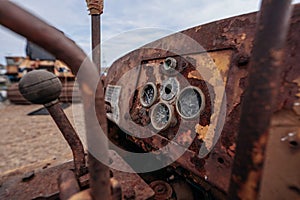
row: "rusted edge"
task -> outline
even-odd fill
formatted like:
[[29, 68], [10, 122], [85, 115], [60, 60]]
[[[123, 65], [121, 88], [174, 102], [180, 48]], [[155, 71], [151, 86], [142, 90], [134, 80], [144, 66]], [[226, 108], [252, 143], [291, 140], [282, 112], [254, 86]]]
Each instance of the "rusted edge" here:
[[229, 199], [257, 199], [260, 186], [265, 156], [265, 148], [267, 143], [269, 132], [270, 121], [274, 108], [276, 104], [275, 100], [278, 93], [278, 85], [280, 74], [284, 44], [288, 30], [291, 13], [291, 1], [264, 0], [262, 3], [254, 42], [253, 52], [250, 63], [249, 82], [249, 86], [242, 103], [242, 107], [239, 134], [238, 133], [236, 152], [232, 173], [229, 194]]

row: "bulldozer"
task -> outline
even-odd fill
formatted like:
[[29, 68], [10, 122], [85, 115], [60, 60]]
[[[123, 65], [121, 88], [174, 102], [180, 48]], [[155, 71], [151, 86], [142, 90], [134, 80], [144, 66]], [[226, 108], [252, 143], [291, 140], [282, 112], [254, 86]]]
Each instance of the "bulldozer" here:
[[[153, 199], [157, 200], [222, 199], [300, 199], [300, 175], [298, 169], [300, 165], [300, 76], [299, 57], [300, 4], [292, 5], [291, 1], [263, 0], [259, 12], [241, 15], [198, 26], [167, 36], [145, 45], [123, 56], [112, 63], [105, 78], [100, 76], [99, 42], [99, 32], [93, 32], [93, 62], [88, 58], [78, 46], [59, 31], [8, 1], [0, 1], [0, 23], [50, 52], [69, 66], [79, 85], [83, 107], [82, 119], [85, 129], [86, 141], [82, 141], [60, 107], [58, 99], [62, 86], [58, 78], [50, 72], [35, 70], [25, 75], [19, 83], [19, 91], [28, 101], [45, 106], [67, 141], [73, 153], [72, 161], [50, 168], [44, 169], [24, 177], [23, 172], [13, 172], [1, 178], [0, 199], [117, 199]], [[103, 1], [88, 0], [93, 25], [97, 27], [103, 8]]]

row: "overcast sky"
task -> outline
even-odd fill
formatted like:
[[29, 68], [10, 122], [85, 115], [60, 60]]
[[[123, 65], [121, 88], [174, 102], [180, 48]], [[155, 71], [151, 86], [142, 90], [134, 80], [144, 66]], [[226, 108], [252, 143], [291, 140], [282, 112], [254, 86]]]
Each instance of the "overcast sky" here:
[[[112, 48], [105, 48], [103, 53], [108, 63], [114, 57], [108, 54], [115, 54], [111, 52], [118, 49], [117, 54], [121, 54], [134, 48], [168, 34], [189, 28], [198, 25], [224, 18], [258, 10], [260, 5], [261, 0], [185, 0], [167, 0], [169, 1], [155, 0], [148, 1], [140, 0], [104, 0], [104, 13], [102, 16], [102, 39], [107, 46], [114, 42], [120, 42], [119, 47], [112, 50]], [[41, 0], [12, 0], [16, 3], [29, 11], [62, 31], [79, 45], [88, 55], [90, 51], [90, 20], [87, 10], [85, 0], [53, 0], [49, 1]], [[25, 56], [25, 39], [4, 28], [0, 24], [0, 63], [5, 64], [4, 56]], [[294, 0], [294, 3], [300, 2], [300, 0]]]

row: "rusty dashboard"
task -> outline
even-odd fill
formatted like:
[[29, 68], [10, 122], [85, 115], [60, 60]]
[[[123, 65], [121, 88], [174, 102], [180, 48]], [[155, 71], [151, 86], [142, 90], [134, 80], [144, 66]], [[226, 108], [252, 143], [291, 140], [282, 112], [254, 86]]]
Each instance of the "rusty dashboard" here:
[[[236, 150], [236, 142], [240, 120], [241, 104], [246, 89], [257, 18], [256, 13], [251, 13], [192, 28], [166, 37], [146, 45], [122, 57], [113, 63], [108, 72], [105, 82], [105, 99], [108, 119], [113, 125], [108, 133], [113, 145], [121, 145], [124, 138], [139, 146], [145, 152], [152, 153], [161, 162], [159, 166], [164, 166], [169, 164], [182, 175], [209, 190], [216, 190], [223, 194], [228, 192], [233, 161]], [[280, 94], [276, 102], [272, 123], [270, 127], [272, 138], [269, 143], [276, 141], [276, 147], [285, 151], [290, 151], [288, 146], [280, 140], [290, 131], [278, 133], [276, 121], [279, 116], [288, 115], [295, 119], [299, 117], [298, 99], [299, 93], [299, 57], [297, 53], [299, 49], [299, 38], [296, 33], [299, 32], [299, 4], [294, 9], [287, 43], [284, 48], [284, 59], [282, 67], [282, 76], [284, 81], [280, 83]], [[291, 190], [283, 185], [292, 185], [300, 181], [286, 170], [296, 171], [296, 166], [299, 160], [295, 159], [299, 152], [290, 154], [275, 158], [273, 147], [268, 147], [267, 154], [266, 175], [271, 181], [272, 171], [278, 171], [278, 166], [274, 168], [273, 164], [278, 164], [279, 160], [288, 160], [289, 166], [280, 166], [280, 178], [284, 173], [287, 177], [283, 182], [273, 181], [263, 182], [263, 190], [261, 196], [271, 198], [272, 194], [268, 191], [280, 188], [287, 193]], [[145, 169], [149, 166], [154, 167], [150, 164], [145, 163]]]

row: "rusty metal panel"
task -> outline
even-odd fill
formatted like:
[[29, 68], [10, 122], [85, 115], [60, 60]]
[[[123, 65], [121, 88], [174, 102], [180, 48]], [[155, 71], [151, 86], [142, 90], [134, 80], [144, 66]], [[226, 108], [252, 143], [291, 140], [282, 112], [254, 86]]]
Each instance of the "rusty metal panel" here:
[[[228, 191], [231, 167], [235, 149], [235, 138], [237, 134], [237, 130], [239, 118], [240, 100], [245, 87], [245, 78], [247, 75], [247, 68], [253, 37], [253, 32], [255, 25], [255, 14], [250, 14], [205, 25], [193, 28], [182, 32], [198, 42], [207, 50], [209, 55], [216, 62], [214, 63], [221, 72], [223, 78], [223, 82], [226, 83], [227, 105], [227, 120], [221, 138], [217, 143], [210, 155], [203, 159], [198, 158], [194, 153], [199, 146], [199, 142], [195, 141], [190, 150], [185, 153], [177, 162], [183, 167], [212, 185], [224, 191]], [[163, 46], [167, 49], [172, 47], [174, 41], [171, 37], [176, 37], [176, 34], [170, 36], [163, 40], [148, 45], [157, 48], [152, 50], [146, 49], [137, 50], [121, 58], [114, 63], [110, 69], [106, 80], [106, 84], [113, 85], [120, 83], [120, 77], [132, 68], [141, 64], [141, 71], [133, 69], [130, 73], [131, 78], [127, 79], [126, 86], [129, 90], [122, 93], [122, 99], [130, 99], [136, 84], [135, 80], [139, 75], [140, 85], [144, 84], [150, 80], [147, 74], [153, 71], [156, 83], [162, 81], [159, 70], [157, 66], [168, 56], [174, 56], [172, 53], [158, 49]], [[187, 50], [185, 58], [190, 65], [190, 69], [183, 75], [197, 83], [199, 76], [193, 73], [192, 66], [208, 66], [209, 62], [205, 61], [205, 56], [201, 56], [202, 52], [196, 52], [188, 47], [184, 47], [186, 44], [182, 41], [183, 48]], [[128, 137], [141, 146], [145, 150], [149, 151], [148, 146], [159, 147], [166, 143], [167, 140], [158, 136], [153, 136], [153, 140], [146, 140]], [[120, 102], [120, 112], [122, 113], [128, 105], [124, 102]], [[195, 124], [185, 131], [190, 131], [195, 133]], [[128, 123], [128, 130], [133, 132], [135, 128], [130, 128]], [[208, 122], [203, 122], [202, 126], [205, 127]], [[206, 102], [208, 106], [211, 102]], [[140, 130], [136, 132], [144, 132]], [[170, 134], [173, 131], [169, 130]]]
[[261, 9], [258, 13], [258, 21], [255, 31], [255, 35], [249, 69], [248, 82], [248, 86], [245, 92], [241, 107], [241, 114], [239, 126], [239, 130], [236, 143], [236, 154], [234, 160], [229, 191], [229, 199], [257, 199], [260, 190], [260, 186], [265, 157], [265, 149], [269, 136], [269, 130], [271, 117], [274, 111], [277, 107], [276, 103], [276, 99], [279, 93], [278, 88], [280, 85], [280, 73], [284, 71], [284, 67], [283, 63], [284, 57], [284, 46], [289, 27], [292, 8], [291, 1], [280, 1], [264, 0], [261, 5]]
[[129, 199], [142, 200], [146, 200], [150, 199], [154, 196], [154, 192], [150, 187], [138, 174], [132, 173], [128, 173], [116, 170], [114, 170], [114, 166], [126, 165], [125, 168], [130, 168], [130, 166], [125, 164], [121, 157], [115, 152], [111, 150], [109, 152], [110, 158], [114, 161], [111, 165], [112, 169], [111, 170], [113, 176], [118, 182], [121, 186], [122, 190], [122, 199], [126, 200]]
[[[225, 122], [221, 136], [212, 150], [205, 158], [199, 158], [195, 155], [199, 154], [197, 150], [203, 141], [202, 135], [206, 128], [205, 120], [200, 122], [200, 126], [193, 125], [182, 134], [184, 140], [189, 140], [189, 134], [199, 134], [199, 140], [194, 142], [181, 158], [176, 161], [173, 165], [175, 169], [183, 167], [186, 171], [185, 175], [204, 187], [208, 189], [218, 189], [221, 193], [220, 198], [225, 198], [229, 188], [232, 167], [236, 149], [236, 143], [240, 118], [241, 101], [244, 97], [245, 90], [248, 84], [249, 63], [251, 56], [256, 25], [256, 13], [253, 13], [222, 20], [193, 28], [181, 32], [198, 42], [208, 53], [221, 73], [225, 84], [226, 98], [227, 102], [226, 107], [227, 110]], [[184, 40], [179, 39], [180, 33], [176, 33], [160, 40], [154, 42], [148, 45], [144, 48], [138, 49], [126, 55], [115, 61], [109, 70], [106, 79], [105, 88], [121, 86], [120, 92], [121, 92], [122, 101], [118, 101], [120, 115], [120, 119], [112, 118], [112, 113], [109, 113], [110, 119], [129, 132], [139, 132], [141, 137], [145, 132], [143, 126], [149, 123], [149, 115], [147, 116], [148, 109], [141, 109], [141, 105], [134, 103], [139, 96], [134, 97], [133, 92], [139, 93], [147, 82], [155, 82], [159, 89], [164, 78], [158, 67], [164, 59], [168, 57], [177, 58], [175, 54], [165, 49], [173, 49], [179, 46], [185, 49], [184, 56], [177, 62], [187, 62], [189, 70], [180, 73], [186, 78], [200, 81], [196, 83], [204, 92], [204, 96], [209, 89], [201, 86], [201, 76], [193, 72], [193, 66], [210, 66], [201, 55], [205, 52], [199, 52], [191, 46]], [[284, 49], [285, 55], [288, 59], [284, 59], [282, 64], [283, 68], [279, 90], [281, 94], [276, 99], [276, 104], [274, 113], [283, 109], [292, 110], [297, 97], [297, 86], [293, 81], [300, 76], [299, 63], [300, 59], [296, 52], [299, 52], [299, 37], [296, 36], [300, 27], [299, 20], [300, 6], [296, 4], [293, 14], [287, 44]], [[129, 136], [127, 138], [137, 144], [147, 152], [155, 150], [160, 148], [167, 144], [173, 136], [172, 132], [177, 131], [176, 128], [169, 128], [163, 132], [146, 139]], [[139, 126], [131, 126], [125, 119], [134, 119]], [[121, 77], [130, 70], [130, 78]], [[209, 108], [207, 108], [207, 118], [211, 117], [211, 113]], [[140, 108], [131, 111], [133, 112], [127, 112], [129, 108]], [[206, 105], [211, 105], [211, 102], [206, 102]], [[123, 78], [128, 81], [120, 81]]]
[[299, 116], [294, 112], [287, 110], [283, 110], [275, 113], [271, 122], [270, 134], [270, 138], [267, 145], [265, 163], [262, 182], [260, 195], [260, 199], [270, 199], [279, 200], [298, 199], [300, 194], [300, 176], [299, 172], [300, 160], [300, 127]]
[[73, 162], [69, 162], [62, 165], [55, 166], [48, 169], [37, 169], [36, 166], [31, 166], [31, 168], [19, 169], [2, 176], [1, 178], [0, 197], [2, 199], [25, 199], [46, 198], [58, 198], [58, 187], [57, 180], [61, 172], [68, 170], [73, 168]]

